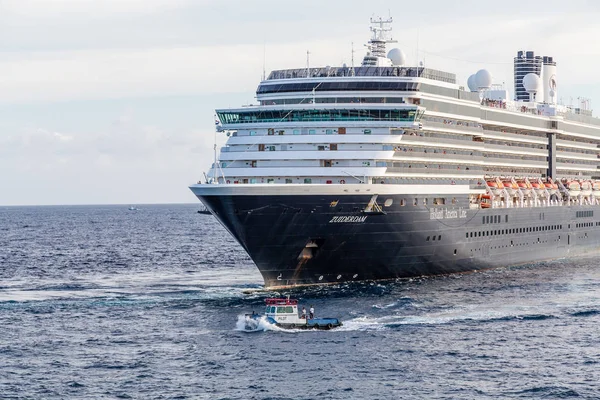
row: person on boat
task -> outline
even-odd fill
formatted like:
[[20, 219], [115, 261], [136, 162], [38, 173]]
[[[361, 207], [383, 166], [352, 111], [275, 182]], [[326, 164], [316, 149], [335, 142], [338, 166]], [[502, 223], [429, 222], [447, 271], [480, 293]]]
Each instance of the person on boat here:
[[303, 305], [301, 312], [301, 319], [306, 319], [306, 310], [304, 306]]
[[315, 306], [311, 305], [309, 311], [309, 317], [310, 319], [314, 319], [314, 307]]

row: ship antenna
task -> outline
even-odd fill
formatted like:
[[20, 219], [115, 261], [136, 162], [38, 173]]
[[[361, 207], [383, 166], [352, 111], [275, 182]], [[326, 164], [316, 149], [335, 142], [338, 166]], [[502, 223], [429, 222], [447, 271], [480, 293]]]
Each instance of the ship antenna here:
[[354, 45], [352, 41], [351, 46], [352, 46], [351, 51], [351, 76], [355, 76], [354, 63], [354, 52], [355, 54]]
[[262, 80], [264, 81], [266, 78], [266, 66], [265, 68], [266, 60], [266, 39], [263, 44], [263, 73]]
[[310, 76], [310, 72], [309, 61], [310, 53], [308, 49], [306, 53], [307, 55], [307, 78], [311, 77]]

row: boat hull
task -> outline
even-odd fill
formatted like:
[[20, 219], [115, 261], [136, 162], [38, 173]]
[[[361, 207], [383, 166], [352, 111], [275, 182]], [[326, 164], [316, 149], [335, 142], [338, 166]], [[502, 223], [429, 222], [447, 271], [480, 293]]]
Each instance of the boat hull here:
[[425, 199], [448, 196], [444, 193], [423, 195], [418, 193], [379, 195], [381, 203], [392, 203], [389, 207], [382, 206], [383, 213], [362, 213], [373, 193], [357, 194], [350, 191], [333, 194], [284, 194], [238, 195], [234, 193], [213, 195], [202, 190], [197, 195], [248, 253], [259, 269], [267, 287], [274, 287], [400, 278], [465, 272], [596, 252], [600, 249], [600, 234], [596, 227], [600, 222], [600, 208], [597, 217], [575, 218], [578, 210], [594, 210], [597, 206], [575, 206], [469, 209], [467, 194], [456, 198], [454, 204], [438, 206], [425, 204]]

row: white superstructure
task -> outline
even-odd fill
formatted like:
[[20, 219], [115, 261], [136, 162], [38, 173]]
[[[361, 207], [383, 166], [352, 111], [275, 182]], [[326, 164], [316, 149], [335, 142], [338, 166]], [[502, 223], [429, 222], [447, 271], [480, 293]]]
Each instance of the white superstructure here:
[[513, 101], [505, 88], [494, 85], [490, 71], [481, 70], [469, 77], [467, 90], [458, 84], [454, 74], [426, 68], [404, 66], [406, 58], [400, 49], [386, 50], [386, 44], [394, 41], [389, 37], [391, 20], [372, 19], [372, 34], [367, 53], [360, 67], [323, 67], [273, 71], [258, 87], [256, 97], [258, 104], [239, 108], [217, 110], [219, 121], [217, 129], [229, 137], [209, 175], [214, 183], [229, 184], [468, 184], [476, 192], [485, 188], [485, 178], [490, 176], [511, 179], [596, 179], [599, 175], [600, 122], [587, 109], [557, 105], [556, 63], [551, 59], [543, 65], [542, 78], [532, 73], [522, 78], [530, 97], [529, 101]]

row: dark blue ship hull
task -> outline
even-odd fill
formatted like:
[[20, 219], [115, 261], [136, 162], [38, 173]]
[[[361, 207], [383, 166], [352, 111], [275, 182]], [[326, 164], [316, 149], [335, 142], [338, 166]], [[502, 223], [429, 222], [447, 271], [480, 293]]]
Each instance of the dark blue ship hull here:
[[[267, 287], [331, 283], [350, 281], [388, 279], [464, 272], [592, 253], [600, 250], [600, 207], [596, 206], [549, 206], [541, 207], [470, 209], [467, 195], [453, 200], [454, 204], [437, 206], [427, 205], [422, 194], [380, 196], [380, 205], [384, 200], [392, 205], [382, 207], [382, 212], [363, 213], [371, 198], [371, 194], [315, 195], [197, 195], [201, 200], [246, 250], [262, 274]], [[444, 195], [427, 195], [430, 200]]]

